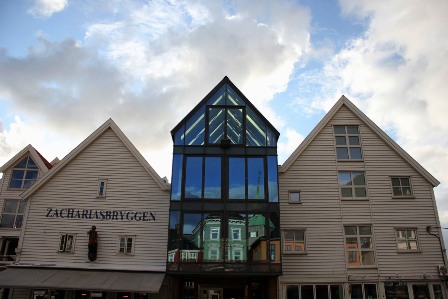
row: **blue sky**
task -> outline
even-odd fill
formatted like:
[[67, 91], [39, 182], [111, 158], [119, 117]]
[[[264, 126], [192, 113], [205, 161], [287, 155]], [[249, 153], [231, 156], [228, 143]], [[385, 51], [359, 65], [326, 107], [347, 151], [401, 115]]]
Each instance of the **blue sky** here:
[[344, 94], [423, 166], [443, 183], [435, 189], [441, 222], [448, 227], [448, 127], [445, 120], [448, 112], [448, 83], [448, 46], [445, 30], [448, 26], [448, 2], [444, 0], [419, 1], [415, 0], [365, 1], [346, 0], [261, 1], [158, 1], [106, 0], [90, 1], [50, 0], [0, 0], [0, 165], [30, 143], [51, 161], [55, 156], [62, 158], [111, 116], [160, 175], [170, 177], [172, 144], [169, 132], [226, 74], [281, 133], [279, 144], [279, 163], [284, 161], [338, 99]]

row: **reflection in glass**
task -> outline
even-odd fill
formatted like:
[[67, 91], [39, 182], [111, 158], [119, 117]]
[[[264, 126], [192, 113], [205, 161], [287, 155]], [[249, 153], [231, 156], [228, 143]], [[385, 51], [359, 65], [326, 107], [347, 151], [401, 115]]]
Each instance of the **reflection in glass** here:
[[185, 126], [183, 125], [174, 135], [174, 145], [184, 145], [184, 140], [185, 136], [184, 134]]
[[217, 199], [221, 198], [221, 157], [205, 157], [205, 165], [204, 188], [204, 198], [210, 198]]
[[245, 158], [229, 158], [229, 175], [228, 179], [229, 183], [229, 188], [228, 193], [229, 195], [229, 199], [245, 199], [245, 176], [246, 178], [245, 169]]
[[224, 84], [211, 98], [207, 101], [207, 105], [215, 106], [216, 105], [225, 105], [225, 93], [226, 85], [228, 84]]
[[219, 214], [210, 214], [208, 215], [204, 215], [203, 228], [203, 247], [204, 261], [220, 261], [222, 252], [221, 247], [222, 247], [221, 215]]
[[186, 122], [185, 141], [185, 145], [204, 145], [205, 120], [205, 106], [203, 106]]
[[314, 299], [313, 289], [313, 285], [302, 285], [301, 288], [301, 298], [304, 299]]
[[278, 176], [277, 178], [278, 173], [277, 158], [276, 156], [269, 156], [267, 157], [268, 167], [268, 186], [269, 202], [278, 202]]
[[245, 104], [245, 103], [236, 93], [230, 86], [226, 84], [227, 90], [227, 98], [226, 105], [231, 106], [244, 106]]
[[209, 108], [209, 114], [208, 143], [215, 144], [219, 144], [223, 138], [224, 136], [225, 109], [223, 108]]
[[229, 261], [233, 261], [237, 262], [246, 260], [247, 250], [246, 224], [246, 214], [232, 214], [228, 216], [227, 227], [228, 233], [226, 247], [226, 259]]
[[279, 213], [277, 212], [272, 212], [270, 213], [269, 214], [269, 260], [272, 262], [280, 263], [280, 251], [281, 247], [280, 228], [280, 220]]
[[185, 183], [185, 198], [201, 198], [202, 188], [202, 157], [193, 157], [189, 156], [191, 157], [186, 157], [186, 171], [185, 176], [186, 174]]
[[231, 140], [233, 145], [234, 144], [242, 144], [243, 142], [243, 133], [242, 131], [243, 127], [242, 122], [242, 118], [243, 110], [241, 109], [230, 109], [230, 107], [227, 111], [227, 138]]
[[248, 199], [264, 199], [265, 197], [264, 191], [265, 189], [264, 163], [263, 158], [248, 158], [248, 175], [247, 173], [248, 181]]
[[184, 262], [198, 262], [200, 257], [201, 237], [201, 214], [186, 213], [184, 214], [183, 225], [182, 248], [179, 259]]
[[179, 201], [181, 198], [181, 194], [182, 172], [182, 159], [184, 157], [180, 154], [174, 154], [173, 157], [172, 181], [171, 188], [171, 200], [175, 201]]
[[266, 146], [266, 126], [253, 111], [253, 110], [248, 107], [246, 109], [246, 146]]
[[249, 251], [253, 261], [267, 261], [268, 258], [266, 253], [267, 251], [267, 241], [265, 227], [266, 221], [266, 217], [261, 214], [252, 214], [248, 216], [248, 232], [249, 236], [248, 240], [248, 245], [250, 246]]

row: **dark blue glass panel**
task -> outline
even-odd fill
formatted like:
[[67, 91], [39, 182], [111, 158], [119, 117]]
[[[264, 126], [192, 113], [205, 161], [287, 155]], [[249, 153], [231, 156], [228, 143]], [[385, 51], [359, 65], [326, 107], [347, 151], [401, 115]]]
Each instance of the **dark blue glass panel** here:
[[205, 157], [205, 165], [204, 188], [204, 198], [221, 199], [221, 157]]
[[203, 106], [186, 122], [185, 139], [185, 145], [204, 145], [205, 127], [205, 106]]
[[243, 144], [243, 128], [242, 119], [243, 114], [242, 109], [235, 109], [229, 108], [227, 111], [227, 138], [231, 140], [232, 144]]
[[269, 156], [267, 157], [268, 167], [268, 186], [269, 202], [278, 202], [278, 174], [277, 157], [275, 156]]
[[27, 170], [25, 177], [28, 180], [36, 180], [38, 175], [38, 171], [36, 170]]
[[225, 104], [225, 92], [227, 84], [225, 84], [207, 101], [207, 105], [212, 106], [220, 105], [224, 106]]
[[169, 227], [169, 239], [168, 250], [172, 251], [173, 252], [168, 252], [168, 256], [172, 255], [172, 259], [174, 262], [174, 257], [176, 253], [177, 252], [175, 252], [171, 250], [179, 249], [180, 233], [180, 211], [172, 211], [170, 212]]
[[184, 134], [185, 128], [185, 126], [183, 126], [175, 133], [174, 138], [174, 144], [177, 145], [184, 145], [185, 138]]
[[12, 179], [18, 179], [22, 180], [24, 177], [24, 175], [25, 171], [23, 170], [13, 170], [12, 173]]
[[245, 102], [241, 99], [231, 87], [227, 85], [227, 96], [226, 105], [229, 106], [245, 106]]
[[171, 200], [175, 201], [179, 201], [181, 199], [181, 195], [182, 173], [182, 161], [183, 156], [180, 154], [174, 154], [173, 157], [172, 181], [171, 186]]
[[246, 178], [245, 169], [245, 158], [229, 158], [229, 175], [228, 179], [229, 183], [229, 189], [228, 191], [229, 195], [229, 199], [245, 199], [245, 193], [246, 195], [245, 186], [245, 176]]
[[183, 229], [182, 244], [182, 249], [187, 250], [198, 250], [201, 246], [201, 214], [196, 214], [184, 213]]
[[266, 126], [253, 111], [253, 110], [248, 107], [246, 109], [246, 146], [266, 146]]
[[15, 167], [16, 168], [26, 168], [27, 164], [27, 161], [28, 157], [25, 158], [18, 163]]
[[275, 134], [269, 129], [267, 129], [267, 146], [270, 147], [274, 147], [278, 144], [275, 142], [277, 142]]
[[208, 131], [209, 129], [208, 136], [208, 143], [213, 144], [220, 144], [224, 136], [224, 129], [225, 113], [225, 109], [217, 108], [210, 108], [209, 111], [209, 124]]
[[28, 157], [28, 163], [27, 168], [37, 169], [38, 168], [34, 161], [33, 161], [31, 157]]
[[248, 199], [265, 199], [265, 185], [264, 166], [264, 162], [263, 158], [248, 158], [248, 168], [247, 172], [248, 182]]
[[186, 161], [185, 184], [185, 198], [202, 198], [202, 165], [203, 157], [186, 157]]

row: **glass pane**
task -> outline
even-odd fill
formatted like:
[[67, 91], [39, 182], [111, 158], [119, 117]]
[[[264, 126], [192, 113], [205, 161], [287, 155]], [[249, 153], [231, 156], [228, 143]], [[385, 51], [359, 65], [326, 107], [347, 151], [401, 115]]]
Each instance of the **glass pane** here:
[[373, 265], [375, 264], [374, 259], [374, 252], [372, 251], [362, 251], [361, 254], [362, 261], [362, 265]]
[[14, 228], [21, 228], [22, 226], [23, 219], [23, 215], [17, 215], [15, 222]]
[[205, 106], [203, 106], [186, 122], [185, 141], [185, 145], [204, 145], [205, 121]]
[[18, 200], [10, 199], [6, 199], [4, 205], [3, 212], [6, 213], [16, 213], [17, 209], [17, 206], [19, 202]]
[[443, 299], [442, 289], [440, 284], [433, 284], [434, 298], [435, 299]]
[[330, 288], [331, 299], [343, 299], [343, 291], [342, 286], [338, 285], [331, 285]]
[[365, 179], [364, 172], [353, 172], [352, 175], [354, 185], [365, 185]]
[[298, 285], [287, 285], [287, 295], [286, 299], [299, 299]]
[[127, 238], [127, 251], [125, 252], [130, 253], [132, 253], [132, 247], [133, 239], [131, 238]]
[[351, 188], [341, 188], [341, 193], [342, 197], [353, 197], [352, 190]]
[[267, 248], [265, 228], [266, 218], [263, 214], [253, 214], [248, 216], [248, 231], [249, 235], [248, 238], [249, 254], [253, 259], [254, 261], [267, 260]]
[[350, 172], [340, 172], [339, 175], [339, 183], [341, 186], [346, 185], [350, 185], [352, 184], [351, 180], [351, 176]]
[[362, 235], [370, 235], [372, 234], [371, 230], [371, 226], [359, 226], [359, 234]]
[[228, 229], [228, 237], [226, 245], [226, 254], [227, 260], [232, 261], [246, 261], [247, 249], [246, 226], [246, 214], [233, 214], [228, 216], [227, 231]]
[[358, 136], [349, 136], [349, 144], [352, 145], [360, 145], [359, 138]]
[[393, 178], [391, 179], [392, 183], [392, 186], [400, 186], [400, 179], [398, 178]]
[[37, 166], [31, 157], [28, 157], [28, 161], [27, 168], [35, 169], [39, 168]]
[[276, 137], [274, 133], [269, 129], [267, 129], [267, 146], [272, 147], [276, 146]]
[[401, 196], [403, 195], [401, 189], [401, 187], [393, 187], [393, 195], [396, 196]]
[[184, 134], [185, 126], [182, 126], [174, 135], [174, 145], [184, 145], [185, 136]]
[[267, 157], [268, 165], [268, 186], [269, 202], [278, 202], [278, 167], [277, 157], [275, 156], [269, 156]]
[[28, 157], [25, 158], [18, 163], [14, 168], [25, 168], [27, 167], [27, 163]]
[[175, 251], [171, 252], [172, 250], [176, 250], [180, 248], [179, 244], [180, 238], [181, 240], [180, 227], [180, 211], [171, 211], [170, 214], [169, 222], [168, 243], [168, 247], [169, 253], [167, 254], [173, 253], [174, 256]]
[[11, 179], [9, 186], [9, 188], [18, 189], [22, 188], [22, 184], [23, 180], [21, 179], [17, 180]]
[[209, 111], [209, 123], [208, 142], [212, 144], [220, 144], [220, 143], [224, 136], [224, 131], [225, 109], [217, 108], [210, 108]]
[[204, 198], [208, 198], [219, 199], [221, 198], [221, 157], [205, 157], [205, 165], [204, 188]]
[[359, 252], [357, 251], [347, 251], [347, 258], [348, 266], [352, 267], [355, 266], [360, 266], [361, 264], [359, 258]]
[[266, 126], [253, 111], [253, 110], [248, 107], [246, 109], [246, 146], [266, 146]]
[[407, 247], [407, 241], [402, 240], [398, 240], [400, 241], [397, 241], [397, 246], [398, 250], [405, 250], [409, 249]]
[[385, 289], [386, 299], [409, 299], [408, 291], [407, 289], [407, 285], [400, 282], [401, 283], [395, 282], [391, 282], [389, 283], [384, 283]]
[[23, 200], [22, 199], [19, 203], [19, 206], [18, 213], [23, 214], [25, 211], [27, 204], [27, 202]]
[[416, 237], [415, 230], [407, 230], [406, 233], [407, 238], [412, 239], [416, 239]]
[[367, 197], [366, 188], [362, 187], [363, 188], [357, 187], [355, 189], [355, 197]]
[[245, 158], [229, 158], [229, 178], [228, 176], [229, 184], [229, 199], [245, 199], [245, 178], [246, 177], [245, 172]]
[[414, 298], [423, 299], [428, 299], [430, 298], [428, 285], [427, 284], [423, 284], [419, 285], [413, 284], [412, 287], [414, 295]]
[[265, 187], [264, 164], [264, 158], [247, 158], [248, 164], [248, 172], [247, 176], [248, 178], [248, 199], [265, 199]]
[[2, 216], [1, 223], [1, 227], [8, 228], [13, 228], [15, 223], [15, 215], [7, 214], [3, 214]]
[[301, 288], [301, 299], [314, 299], [313, 289], [313, 285], [302, 285]]
[[336, 147], [337, 155], [337, 159], [349, 159], [348, 153], [348, 149], [344, 147], [338, 147], [337, 149]]
[[323, 299], [327, 299], [329, 298], [328, 293], [328, 286], [326, 285], [316, 285], [316, 298]]
[[13, 170], [12, 173], [11, 178], [14, 179], [18, 179], [22, 180], [24, 176], [25, 172], [24, 170]]
[[349, 126], [345, 127], [347, 128], [347, 134], [359, 134], [358, 130], [358, 126]]
[[243, 106], [245, 105], [244, 101], [240, 99], [240, 98], [236, 93], [230, 86], [226, 84], [227, 88], [227, 98], [226, 105], [230, 106], [234, 105], [235, 106]]
[[225, 105], [225, 96], [226, 84], [225, 84], [207, 101], [207, 105]]
[[358, 248], [358, 241], [356, 237], [346, 237], [346, 248], [350, 249], [354, 249]]
[[187, 253], [191, 252], [195, 252], [195, 253], [199, 252], [199, 248], [201, 247], [201, 214], [191, 214], [188, 213], [184, 214], [183, 225], [182, 248], [181, 255], [184, 251]]
[[270, 240], [270, 255], [269, 257], [271, 262], [276, 262], [280, 263], [280, 221], [279, 212], [273, 212], [269, 213], [269, 231], [268, 235]]
[[403, 178], [399, 179], [401, 180], [401, 186], [410, 186], [410, 179], [408, 178]]
[[408, 187], [403, 187], [402, 189], [403, 195], [407, 196], [411, 195], [411, 189]]
[[351, 287], [351, 299], [363, 299], [362, 292], [362, 285], [360, 284], [352, 284]]
[[36, 170], [27, 170], [26, 172], [25, 179], [30, 180], [36, 180], [38, 176], [38, 171]]
[[231, 140], [233, 144], [242, 144], [243, 142], [243, 127], [242, 118], [243, 114], [242, 109], [228, 109], [227, 112], [227, 138]]
[[378, 299], [377, 292], [376, 284], [364, 284], [364, 288], [365, 296], [366, 299]]
[[350, 158], [353, 159], [362, 159], [361, 148], [353, 147], [355, 148], [350, 148]]
[[345, 126], [334, 126], [334, 133], [337, 134], [345, 134]]
[[202, 194], [202, 165], [203, 157], [186, 157], [185, 190], [185, 198], [201, 198]]
[[172, 179], [171, 188], [171, 200], [175, 201], [179, 201], [181, 199], [181, 195], [182, 173], [182, 164], [183, 156], [179, 154], [174, 154], [173, 159]]
[[36, 180], [24, 180], [23, 188], [26, 189], [30, 187]]
[[344, 227], [345, 235], [357, 235], [357, 227], [355, 226], [346, 226]]
[[418, 249], [417, 245], [417, 241], [409, 241], [409, 247], [408, 249], [412, 250], [416, 250]]
[[373, 248], [372, 245], [372, 238], [370, 237], [362, 237], [360, 238], [361, 242], [361, 248]]
[[220, 214], [212, 214], [205, 216], [204, 214], [203, 231], [203, 236], [204, 260], [209, 261], [217, 261], [222, 260], [221, 255], [222, 252], [221, 247], [221, 243], [222, 245], [221, 239], [224, 240], [221, 234], [221, 218]]
[[284, 237], [285, 241], [294, 241], [294, 231], [284, 231]]
[[346, 137], [344, 136], [336, 136], [336, 145], [346, 145]]

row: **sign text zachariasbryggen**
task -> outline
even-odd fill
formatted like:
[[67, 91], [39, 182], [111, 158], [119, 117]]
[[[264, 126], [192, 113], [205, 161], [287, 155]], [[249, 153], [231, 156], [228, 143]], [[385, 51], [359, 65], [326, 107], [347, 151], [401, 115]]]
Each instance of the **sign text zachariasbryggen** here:
[[78, 219], [101, 220], [131, 221], [142, 221], [147, 222], [156, 220], [154, 213], [146, 211], [113, 210], [105, 210], [83, 209], [64, 208], [60, 209], [52, 208], [47, 208], [46, 217], [49, 218], [57, 218]]

